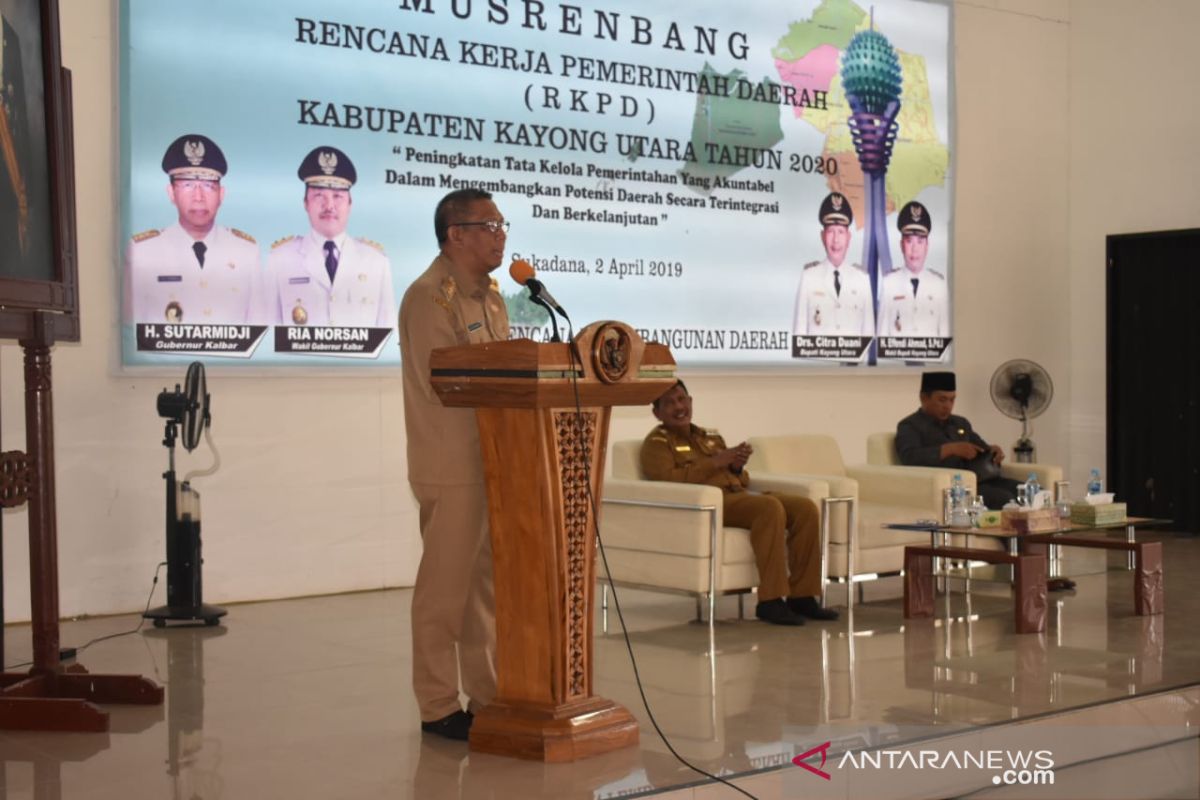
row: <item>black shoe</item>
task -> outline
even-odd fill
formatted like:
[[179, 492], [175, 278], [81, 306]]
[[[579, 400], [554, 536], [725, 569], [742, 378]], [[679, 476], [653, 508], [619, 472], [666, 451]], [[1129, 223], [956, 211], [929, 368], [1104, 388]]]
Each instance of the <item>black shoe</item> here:
[[821, 607], [815, 597], [793, 597], [787, 599], [787, 606], [792, 613], [798, 616], [807, 617], [811, 619], [828, 621], [837, 620], [839, 616], [837, 611]]
[[1075, 581], [1067, 578], [1053, 578], [1047, 580], [1047, 587], [1048, 591], [1064, 591], [1073, 590], [1077, 587]]
[[804, 620], [792, 612], [787, 603], [781, 598], [769, 601], [761, 602], [756, 605], [755, 614], [757, 618], [771, 624], [794, 626], [804, 625]]
[[422, 731], [454, 740], [467, 741], [473, 720], [473, 714], [459, 710], [438, 720], [430, 722], [421, 722]]

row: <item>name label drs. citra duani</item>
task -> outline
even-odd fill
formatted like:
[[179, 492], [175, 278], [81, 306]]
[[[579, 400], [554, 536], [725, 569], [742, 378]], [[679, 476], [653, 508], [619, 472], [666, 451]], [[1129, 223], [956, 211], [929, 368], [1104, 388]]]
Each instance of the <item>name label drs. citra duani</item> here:
[[136, 327], [137, 350], [148, 352], [191, 354], [200, 354], [241, 358], [250, 357], [268, 329], [267, 325], [152, 323], [138, 323]]
[[387, 327], [341, 326], [306, 326], [275, 326], [274, 352], [281, 354], [332, 356], [364, 358], [376, 358], [394, 329]]
[[792, 345], [792, 358], [858, 361], [864, 355], [873, 338], [868, 336], [812, 335], [794, 335]]

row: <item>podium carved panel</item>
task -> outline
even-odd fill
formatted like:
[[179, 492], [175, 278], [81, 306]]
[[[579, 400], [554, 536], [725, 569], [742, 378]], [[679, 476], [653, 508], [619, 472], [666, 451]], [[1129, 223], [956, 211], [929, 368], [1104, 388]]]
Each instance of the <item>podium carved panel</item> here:
[[596, 433], [596, 413], [566, 411], [554, 413], [560, 465], [567, 550], [567, 613], [569, 654], [568, 675], [568, 699], [588, 695], [586, 659], [588, 626], [587, 622], [589, 581], [588, 556], [590, 512], [590, 461]]

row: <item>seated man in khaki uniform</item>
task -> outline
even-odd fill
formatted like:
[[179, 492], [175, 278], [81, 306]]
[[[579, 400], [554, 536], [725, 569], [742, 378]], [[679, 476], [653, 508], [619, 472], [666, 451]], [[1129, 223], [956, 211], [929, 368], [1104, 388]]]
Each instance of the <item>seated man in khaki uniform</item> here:
[[752, 451], [745, 442], [729, 449], [717, 431], [702, 429], [692, 424], [692, 399], [682, 380], [653, 403], [653, 414], [662, 423], [645, 438], [641, 451], [641, 467], [648, 479], [715, 485], [723, 490], [725, 524], [749, 528], [760, 580], [756, 617], [773, 624], [802, 625], [805, 617], [821, 620], [837, 619], [837, 612], [822, 608], [816, 599], [821, 587], [820, 565], [819, 514], [815, 504], [807, 498], [780, 493], [761, 494], [748, 491], [749, 477], [744, 467]]

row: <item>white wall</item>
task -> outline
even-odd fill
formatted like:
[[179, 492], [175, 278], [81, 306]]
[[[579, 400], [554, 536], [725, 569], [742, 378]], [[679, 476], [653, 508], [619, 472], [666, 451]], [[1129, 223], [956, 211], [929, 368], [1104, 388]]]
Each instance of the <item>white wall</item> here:
[[[1028, 357], [1046, 366], [1056, 380], [1056, 398], [1035, 433], [1042, 460], [1069, 464], [1074, 477], [1097, 460], [1092, 430], [1103, 430], [1103, 353], [1084, 342], [1102, 340], [1100, 277], [1104, 231], [1183, 225], [1196, 199], [1194, 184], [1173, 189], [1166, 183], [1179, 172], [1165, 163], [1153, 178], [1132, 167], [1115, 175], [1129, 186], [1116, 209], [1106, 198], [1116, 165], [1147, 159], [1146, 126], [1158, 126], [1160, 142], [1183, 141], [1183, 130], [1167, 136], [1167, 98], [1185, 102], [1195, 70], [1171, 69], [1159, 40], [1179, 41], [1200, 22], [1190, 2], [1125, 3], [996, 0], [955, 4], [957, 89], [955, 302], [960, 408], [984, 434], [1010, 448], [1019, 426], [992, 409], [986, 384], [995, 367], [1010, 357]], [[210, 374], [217, 442], [225, 461], [220, 473], [197, 483], [203, 493], [206, 601], [218, 602], [410, 584], [420, 552], [415, 510], [407, 485], [399, 377], [221, 377]], [[64, 615], [127, 612], [143, 605], [154, 565], [163, 558], [162, 479], [166, 459], [153, 400], [166, 379], [117, 377], [118, 128], [115, 0], [61, 0], [64, 61], [74, 72], [77, 176], [83, 343], [55, 348], [55, 370], [61, 607]], [[860, 375], [851, 369], [818, 376], [683, 374], [696, 398], [697, 422], [718, 427], [732, 440], [769, 432], [829, 431], [839, 438], [847, 462], [863, 460], [867, 433], [888, 428], [916, 406], [916, 375]], [[5, 513], [5, 605], [9, 621], [29, 618], [25, 512]], [[4, 449], [23, 447], [19, 349], [0, 347]], [[640, 438], [653, 422], [647, 409], [622, 409], [614, 414], [612, 439]], [[1132, 39], [1134, 56], [1149, 60], [1153, 67], [1109, 65], [1111, 49]], [[1103, 93], [1111, 80], [1123, 89], [1109, 102]], [[1149, 90], [1157, 103], [1138, 99]]]
[[[224, 462], [216, 476], [196, 481], [203, 498], [205, 600], [210, 602], [276, 597], [411, 584], [420, 550], [413, 505], [407, 488], [400, 377], [216, 377], [210, 372], [208, 385], [214, 401], [214, 436]], [[127, 611], [144, 606], [155, 565], [165, 558], [162, 473], [166, 467], [162, 424], [155, 411], [155, 397], [169, 379], [115, 377], [117, 360], [118, 189], [117, 4], [114, 0], [63, 0], [61, 4], [63, 60], [73, 72], [79, 262], [83, 329], [82, 344], [55, 347], [54, 368], [60, 601], [63, 616]], [[5, 513], [5, 608], [8, 621], [29, 618], [26, 513]], [[24, 447], [20, 350], [8, 342], [0, 350], [4, 449]], [[181, 471], [209, 463], [202, 446], [195, 457], [180, 456]], [[164, 581], [154, 602], [164, 602]]]
[[[1200, 50], [1195, 43], [1200, 27], [1200, 4], [1191, 0], [1161, 0], [1149, 3], [1129, 3], [1118, 0], [1072, 0], [1070, 69], [1072, 84], [1070, 124], [1071, 150], [1070, 193], [1070, 358], [1073, 393], [1069, 458], [1074, 478], [1081, 481], [1089, 468], [1106, 464], [1105, 236], [1113, 234], [1200, 227], [1200, 148], [1196, 148], [1200, 114], [1195, 85], [1200, 72]], [[1181, 354], [1181, 368], [1196, 370], [1194, 353]]]

